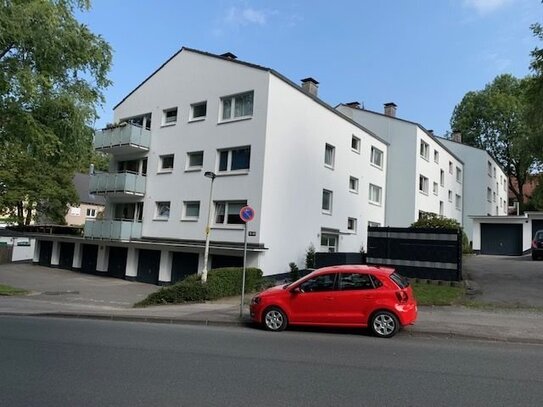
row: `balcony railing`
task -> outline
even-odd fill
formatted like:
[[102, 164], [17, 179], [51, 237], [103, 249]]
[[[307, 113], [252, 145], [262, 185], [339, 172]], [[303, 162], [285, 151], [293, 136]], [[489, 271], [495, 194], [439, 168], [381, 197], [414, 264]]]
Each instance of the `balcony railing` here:
[[105, 173], [97, 174], [91, 177], [89, 192], [93, 194], [104, 195], [133, 196], [143, 196], [145, 193], [145, 176], [130, 172], [123, 172], [119, 173]]
[[95, 149], [105, 151], [114, 154], [121, 154], [139, 151], [148, 151], [150, 146], [151, 131], [135, 124], [124, 123], [122, 125], [97, 131], [94, 138], [94, 145]]
[[142, 231], [142, 223], [140, 222], [129, 220], [86, 220], [84, 228], [84, 234], [85, 238], [112, 240], [125, 240], [140, 239]]

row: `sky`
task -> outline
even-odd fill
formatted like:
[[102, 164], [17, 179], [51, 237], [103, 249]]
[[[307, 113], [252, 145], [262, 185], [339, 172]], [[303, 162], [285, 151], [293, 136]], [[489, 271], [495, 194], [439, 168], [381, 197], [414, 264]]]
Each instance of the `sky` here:
[[189, 1], [181, 0], [93, 0], [91, 11], [77, 14], [77, 18], [110, 43], [114, 51], [112, 69], [110, 75], [113, 85], [105, 91], [106, 102], [99, 111], [100, 117], [95, 126], [100, 128], [113, 119], [113, 107], [172, 55], [184, 46], [218, 54], [232, 52], [241, 60], [272, 68], [298, 84], [302, 78], [312, 77], [319, 81], [319, 97], [331, 106], [358, 100], [366, 109], [382, 112], [384, 103], [393, 102], [398, 105], [397, 117], [417, 122], [441, 136], [450, 129], [450, 118], [454, 108], [468, 91], [481, 89], [498, 75], [508, 72], [520, 78], [529, 74], [530, 52], [537, 46], [543, 47], [532, 35], [530, 24], [543, 21], [543, 5], [540, 0], [394, 0], [378, 1], [364, 0], [308, 1], [218, 0]]

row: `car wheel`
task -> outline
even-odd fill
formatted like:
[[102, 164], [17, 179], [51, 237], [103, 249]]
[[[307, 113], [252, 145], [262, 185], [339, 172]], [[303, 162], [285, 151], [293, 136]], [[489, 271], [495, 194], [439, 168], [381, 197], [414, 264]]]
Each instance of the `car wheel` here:
[[378, 337], [385, 338], [389, 338], [394, 336], [398, 331], [400, 327], [399, 320], [395, 315], [390, 312], [386, 311], [378, 311], [372, 316], [370, 324], [370, 328], [373, 334]]
[[282, 331], [287, 327], [288, 323], [286, 315], [280, 308], [274, 307], [270, 307], [264, 312], [263, 323], [264, 327], [268, 330], [273, 331]]
[[532, 255], [532, 260], [538, 260], [538, 258], [533, 252]]

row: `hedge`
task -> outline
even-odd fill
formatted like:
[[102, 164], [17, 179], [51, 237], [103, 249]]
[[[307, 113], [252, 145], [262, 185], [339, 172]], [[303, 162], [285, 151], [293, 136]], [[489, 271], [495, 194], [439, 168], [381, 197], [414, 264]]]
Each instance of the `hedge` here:
[[[202, 284], [201, 280], [199, 275], [194, 274], [175, 284], [167, 287], [162, 288], [135, 305], [137, 307], [141, 307], [149, 305], [168, 304], [177, 304], [191, 302], [202, 302], [230, 296], [240, 295], [243, 269], [232, 267], [230, 268], [225, 268], [209, 270], [207, 284]], [[246, 277], [245, 292], [249, 292], [256, 291], [262, 288], [264, 281], [261, 270], [256, 268], [246, 268]]]

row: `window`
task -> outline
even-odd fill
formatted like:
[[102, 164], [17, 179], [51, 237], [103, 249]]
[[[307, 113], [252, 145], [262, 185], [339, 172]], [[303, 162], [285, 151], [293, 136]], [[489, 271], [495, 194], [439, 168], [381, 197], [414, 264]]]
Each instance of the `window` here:
[[452, 174], [453, 172], [453, 164], [450, 160], [449, 162], [449, 173]]
[[332, 210], [332, 206], [333, 192], [325, 189], [323, 190], [322, 199], [322, 208], [323, 212], [327, 213], [331, 213]]
[[435, 163], [439, 163], [439, 152], [436, 150], [434, 150], [434, 161]]
[[81, 214], [81, 208], [79, 207], [71, 207], [70, 210], [70, 215], [73, 216], [80, 216]]
[[219, 166], [218, 171], [222, 172], [224, 171], [228, 171], [249, 170], [250, 166], [250, 155], [251, 147], [241, 147], [239, 148], [219, 151]]
[[358, 178], [357, 178], [350, 176], [349, 181], [349, 190], [352, 192], [358, 193], [359, 187], [359, 182]]
[[177, 107], [171, 109], [167, 109], [163, 111], [163, 125], [167, 125], [174, 124], [177, 122], [178, 109], [177, 110]]
[[436, 195], [438, 194], [438, 183], [434, 182], [433, 183], [433, 194]]
[[504, 187], [504, 191], [507, 191], [507, 181], [505, 178], [503, 182]]
[[492, 192], [490, 188], [488, 186], [487, 191], [487, 201], [490, 202], [491, 202], [491, 200]]
[[440, 172], [440, 184], [443, 188], [444, 184], [445, 176], [444, 170], [441, 169]]
[[419, 175], [419, 191], [425, 194], [428, 194], [429, 188], [429, 182], [428, 178], [422, 175]]
[[458, 167], [456, 167], [456, 181], [460, 183], [462, 183], [462, 170]]
[[241, 208], [247, 205], [247, 201], [216, 201], [215, 204], [215, 224], [243, 224], [243, 222], [239, 215]]
[[493, 167], [493, 177], [496, 178], [496, 167]]
[[491, 176], [492, 176], [492, 165], [490, 161], [487, 161], [488, 175]]
[[334, 168], [335, 156], [335, 147], [329, 144], [325, 144], [325, 155], [324, 160], [325, 166], [327, 166], [331, 168]]
[[169, 218], [170, 210], [170, 202], [168, 201], [158, 201], [160, 202], [156, 202], [156, 208], [155, 219], [158, 220], [166, 220]]
[[448, 201], [451, 202], [452, 202], [452, 192], [450, 189], [448, 192]]
[[359, 138], [353, 135], [352, 137], [351, 146], [352, 150], [358, 153], [360, 153], [360, 150], [361, 142]]
[[455, 196], [455, 205], [456, 209], [461, 209], [461, 196], [457, 194]]
[[441, 201], [439, 203], [439, 215], [442, 216], [444, 215], [444, 203], [445, 202]]
[[333, 291], [335, 288], [335, 284], [336, 274], [323, 274], [325, 275], [320, 275], [308, 280], [304, 282], [299, 286], [302, 292], [312, 292]]
[[382, 188], [378, 186], [371, 184], [369, 184], [369, 201], [372, 203], [376, 204], [381, 205], [382, 201]]
[[190, 114], [190, 120], [201, 120], [205, 118], [207, 113], [207, 102], [199, 102], [201, 103], [196, 103], [191, 105]]
[[428, 160], [429, 158], [429, 153], [430, 147], [429, 149], [429, 144], [421, 140], [420, 145], [420, 156], [425, 159]]
[[346, 273], [341, 273], [339, 280], [339, 290], [361, 290], [374, 289], [373, 283], [369, 275], [365, 274], [355, 273], [350, 274]]
[[338, 248], [337, 243], [338, 245], [338, 236], [333, 234], [329, 234], [323, 233], [321, 235], [321, 251], [326, 252], [337, 252]]
[[160, 171], [165, 172], [170, 172], [173, 170], [174, 164], [174, 156], [173, 154], [171, 155], [166, 155], [160, 156]]
[[251, 117], [253, 114], [253, 101], [254, 91], [245, 93], [221, 98], [222, 114], [222, 121], [226, 121], [240, 118]]
[[198, 151], [194, 152], [191, 152], [187, 153], [187, 160], [186, 169], [189, 170], [197, 170], [201, 169], [203, 165], [203, 161], [204, 153], [203, 151]]
[[368, 221], [368, 227], [380, 227], [381, 225], [382, 224], [378, 222]]
[[199, 218], [200, 208], [200, 202], [198, 201], [184, 201], [183, 206], [183, 219], [186, 220], [196, 220]]
[[382, 168], [383, 162], [383, 152], [375, 147], [372, 146], [371, 149], [370, 162], [374, 165], [380, 168]]
[[348, 218], [347, 225], [347, 229], [352, 232], [356, 232], [357, 230], [357, 219], [355, 218]]
[[493, 202], [496, 202], [496, 194], [497, 193], [493, 192]]
[[95, 218], [96, 216], [96, 209], [91, 208], [87, 208], [86, 211], [86, 217], [89, 218]]

